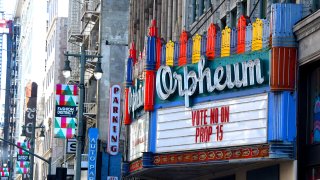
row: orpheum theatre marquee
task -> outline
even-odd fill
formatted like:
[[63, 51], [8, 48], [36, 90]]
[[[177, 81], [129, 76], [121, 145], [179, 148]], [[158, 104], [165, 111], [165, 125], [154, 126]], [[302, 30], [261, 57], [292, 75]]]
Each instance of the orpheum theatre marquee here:
[[[295, 139], [296, 135], [295, 94], [297, 50], [291, 28], [285, 29], [279, 23], [286, 23], [286, 27], [292, 27], [301, 17], [301, 6], [292, 4], [273, 4], [272, 9], [273, 13], [271, 22], [266, 20], [258, 19], [250, 24], [244, 16], [240, 17], [237, 28], [226, 28], [220, 31], [218, 26], [211, 24], [206, 34], [189, 37], [187, 32], [182, 32], [179, 42], [169, 42], [162, 45], [153, 20], [150, 28], [145, 50], [137, 61], [134, 46], [131, 47], [127, 67], [127, 73], [125, 95], [124, 123], [129, 127], [128, 137], [129, 151], [126, 156], [127, 161], [123, 163], [123, 175], [133, 175], [146, 170], [159, 167], [169, 167], [173, 165], [222, 162], [226, 163], [236, 160], [260, 161], [262, 159], [294, 159]], [[286, 17], [286, 22], [282, 22], [278, 17]]]

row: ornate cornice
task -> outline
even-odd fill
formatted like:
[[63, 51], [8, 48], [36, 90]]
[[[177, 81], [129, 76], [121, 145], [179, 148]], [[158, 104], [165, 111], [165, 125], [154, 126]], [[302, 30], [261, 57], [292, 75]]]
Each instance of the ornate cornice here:
[[319, 10], [314, 13], [308, 16], [304, 19], [302, 20], [294, 26], [293, 30], [296, 36], [298, 41], [312, 34], [320, 29], [320, 10]]
[[308, 63], [320, 58], [320, 51], [317, 51], [313, 53], [308, 55], [308, 56], [303, 57], [303, 58], [298, 60], [298, 62], [299, 66], [303, 65], [308, 64]]

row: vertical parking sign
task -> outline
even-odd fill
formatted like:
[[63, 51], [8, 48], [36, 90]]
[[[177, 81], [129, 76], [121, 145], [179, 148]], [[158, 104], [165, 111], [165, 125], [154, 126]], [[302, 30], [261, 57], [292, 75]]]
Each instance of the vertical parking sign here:
[[89, 144], [88, 161], [88, 180], [95, 180], [96, 178], [96, 164], [97, 150], [98, 142], [97, 144], [98, 138], [98, 128], [91, 128], [90, 127], [88, 136], [89, 138]]
[[119, 147], [119, 142], [120, 122], [120, 118], [121, 110], [120, 112], [121, 89], [119, 85], [113, 85], [110, 89], [110, 98], [109, 117], [109, 126], [107, 150], [110, 155], [117, 155]]

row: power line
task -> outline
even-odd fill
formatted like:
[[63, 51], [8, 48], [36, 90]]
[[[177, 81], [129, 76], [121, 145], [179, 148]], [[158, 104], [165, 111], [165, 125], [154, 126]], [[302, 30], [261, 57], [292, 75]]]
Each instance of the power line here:
[[[213, 4], [211, 4], [211, 10], [206, 12], [204, 16], [200, 19], [197, 22], [191, 29], [190, 32], [194, 30], [197, 27], [196, 31], [190, 36], [193, 36], [207, 21], [221, 6], [225, 1], [226, 0], [223, 0], [217, 7], [214, 11], [212, 11], [213, 9]], [[250, 19], [253, 13], [257, 7], [258, 3], [259, 5], [260, 0], [256, 0], [258, 1], [256, 2], [254, 7], [251, 12], [249, 17]], [[198, 28], [197, 26], [210, 11], [211, 13], [202, 23]]]
[[260, 0], [258, 0], [255, 5], [250, 14], [249, 18], [251, 18], [252, 15], [256, 8], [259, 3]]
[[[211, 10], [206, 12], [204, 16], [203, 17], [203, 18], [199, 19], [195, 25], [191, 28], [190, 32], [193, 31], [193, 30], [207, 14], [207, 13], [211, 12], [211, 13], [202, 23], [196, 30], [195, 32], [197, 32], [207, 21], [221, 6], [225, 1], [226, 0], [223, 0], [217, 7], [214, 11], [212, 11], [213, 7], [213, 4], [211, 4]], [[192, 36], [196, 33], [194, 33], [190, 36]]]

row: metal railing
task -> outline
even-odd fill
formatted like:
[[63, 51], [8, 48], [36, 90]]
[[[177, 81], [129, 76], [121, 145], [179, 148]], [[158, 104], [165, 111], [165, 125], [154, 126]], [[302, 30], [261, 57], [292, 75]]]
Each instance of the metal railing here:
[[81, 14], [81, 21], [82, 21], [81, 26], [82, 32], [80, 32], [84, 35], [90, 35], [90, 33], [94, 26], [96, 22], [95, 22], [99, 16], [100, 11], [99, 8], [100, 0], [90, 0], [88, 1], [83, 1], [85, 2], [81, 4], [80, 12]]
[[97, 110], [96, 103], [84, 103], [84, 113], [82, 114], [87, 115], [96, 115]]
[[100, 0], [88, 0], [84, 2], [81, 7], [81, 12], [82, 16], [86, 11], [96, 11], [99, 4], [100, 4]]

